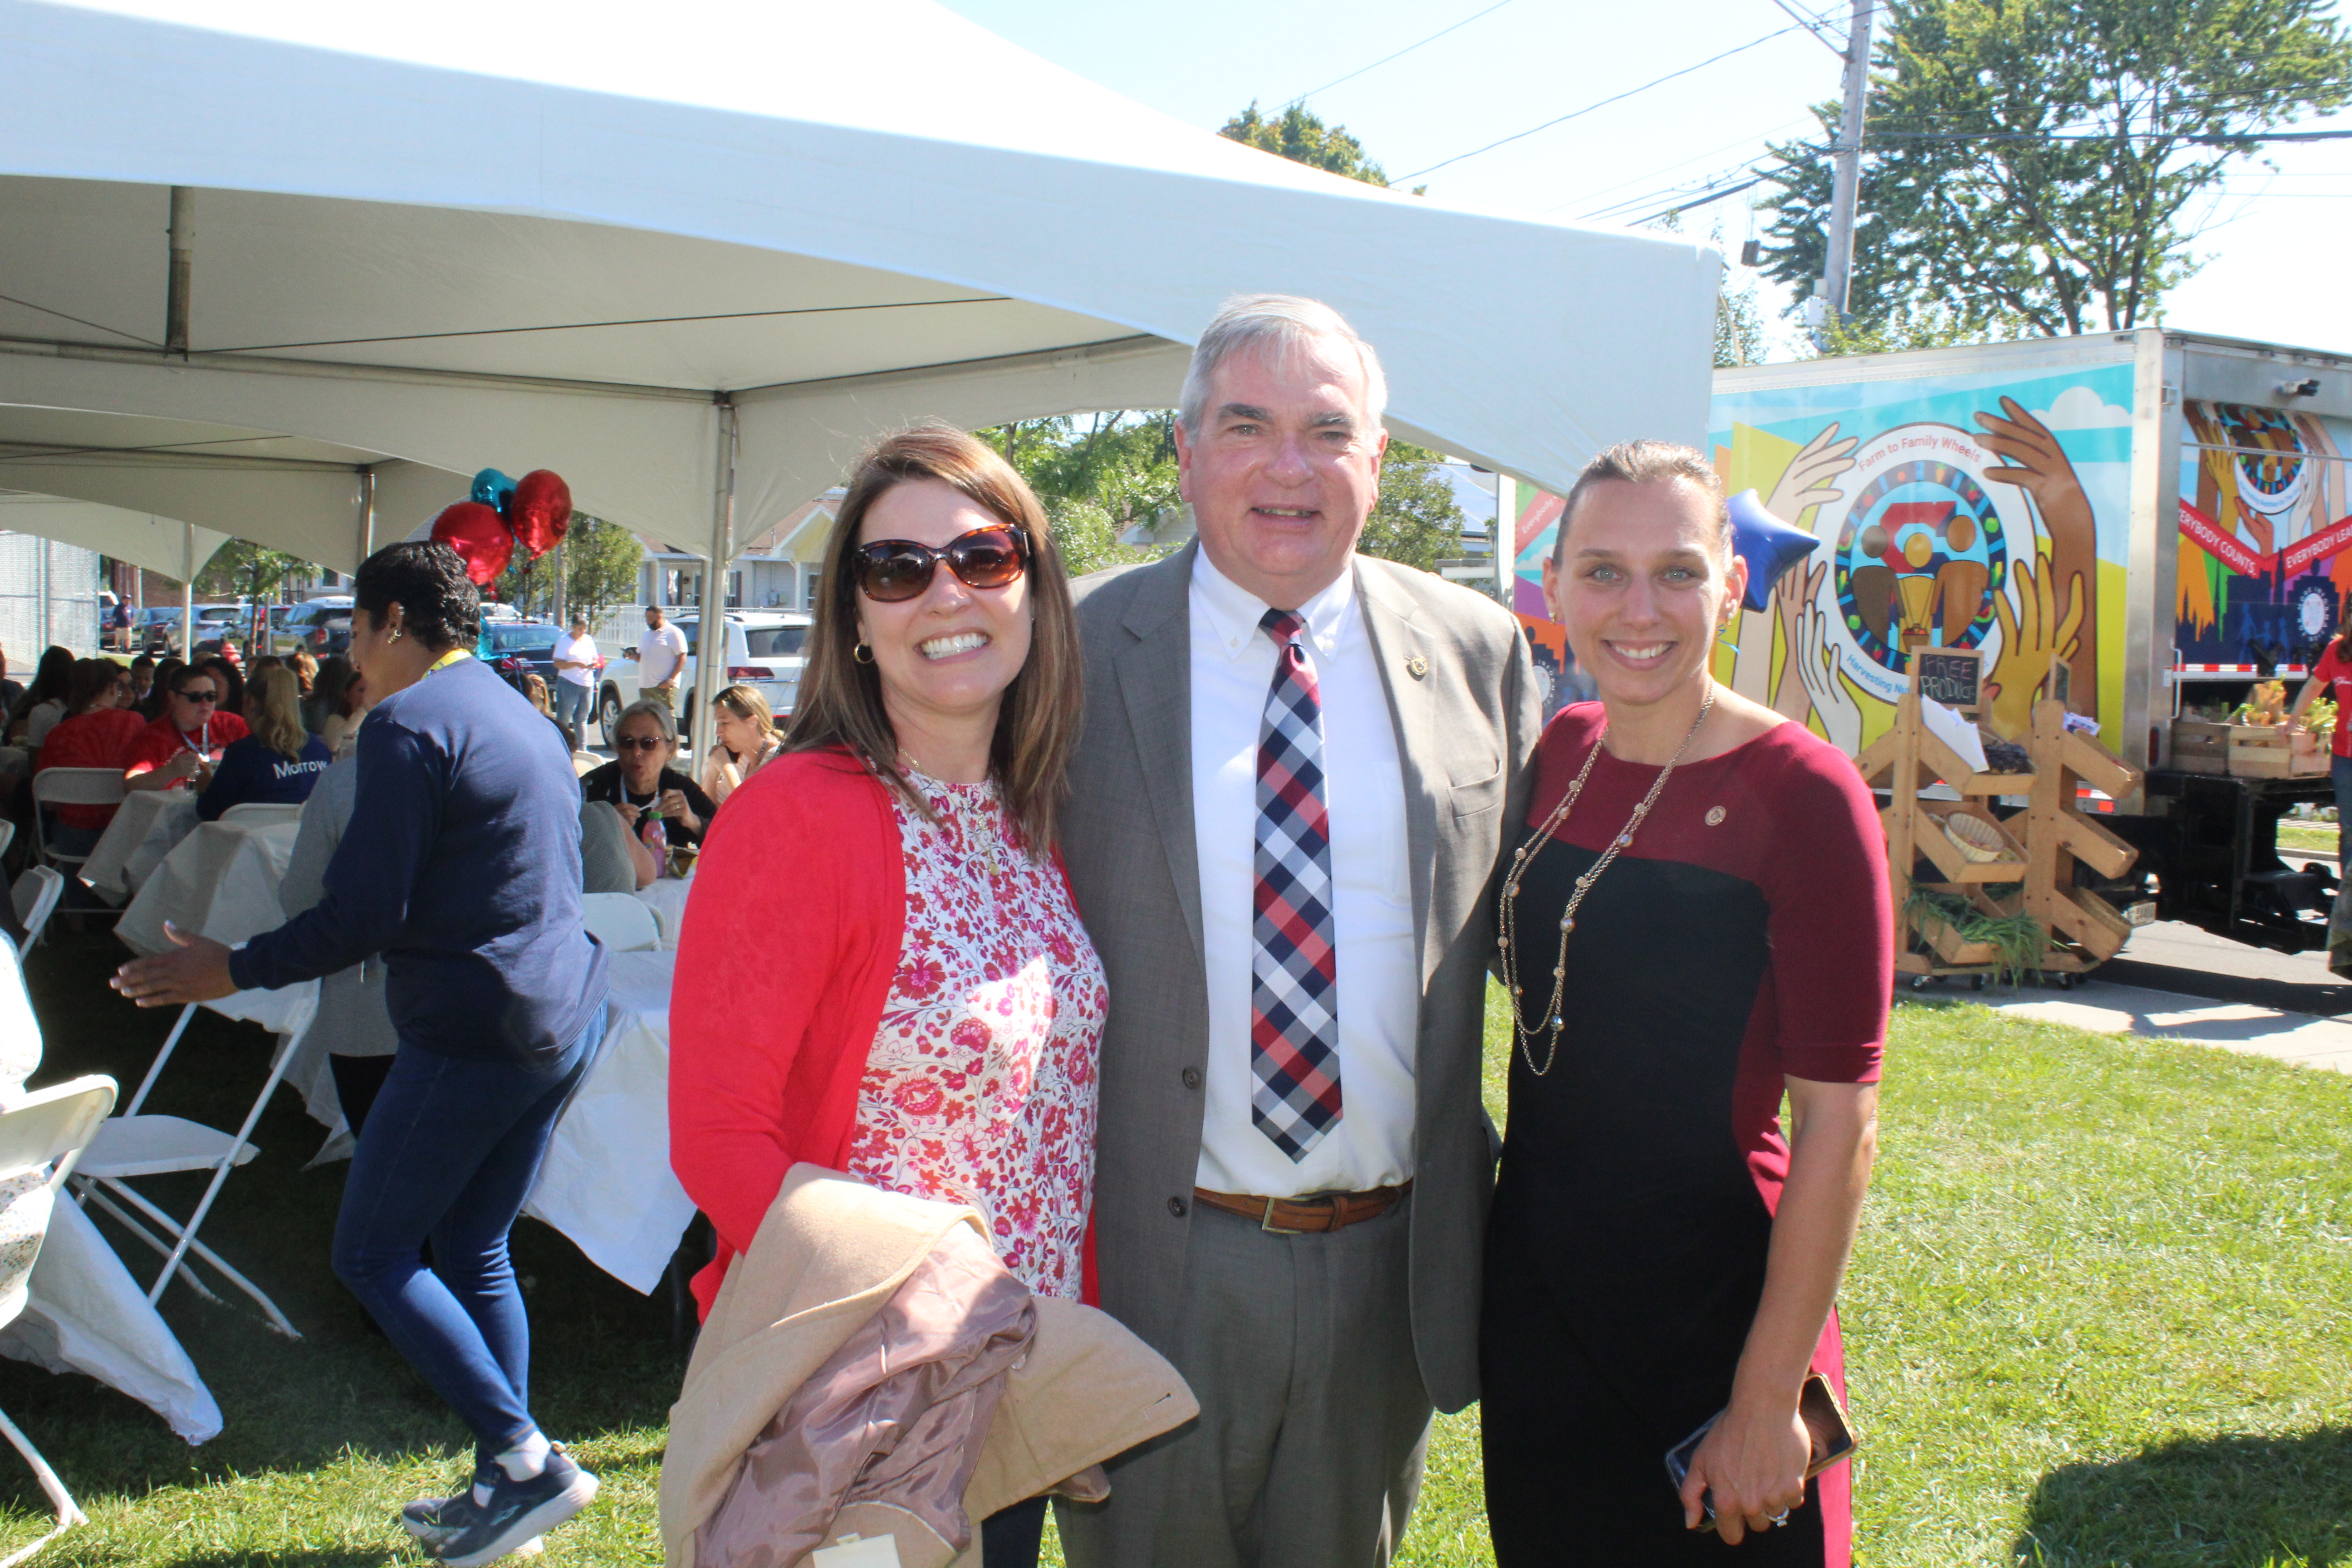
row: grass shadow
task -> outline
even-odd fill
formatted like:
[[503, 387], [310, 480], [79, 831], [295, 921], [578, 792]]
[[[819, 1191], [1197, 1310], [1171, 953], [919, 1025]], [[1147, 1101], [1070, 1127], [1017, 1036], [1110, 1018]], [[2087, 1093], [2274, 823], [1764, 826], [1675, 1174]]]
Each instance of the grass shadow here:
[[2067, 1465], [2045, 1474], [2029, 1500], [2026, 1524], [2013, 1546], [2014, 1561], [2038, 1568], [2070, 1568], [2130, 1564], [2134, 1568], [2323, 1568], [2352, 1563], [2352, 1426], [2335, 1426], [2292, 1436], [2235, 1436], [2177, 1440], [2113, 1462]]
[[[347, 1163], [303, 1169], [325, 1136], [290, 1089], [280, 1089], [254, 1132], [262, 1153], [230, 1175], [202, 1237], [268, 1291], [305, 1336], [297, 1342], [272, 1332], [245, 1297], [229, 1290], [217, 1307], [176, 1284], [163, 1296], [162, 1312], [221, 1406], [226, 1427], [211, 1443], [191, 1449], [143, 1406], [79, 1374], [55, 1375], [25, 1363], [0, 1360], [0, 1408], [19, 1423], [84, 1502], [358, 1464], [436, 1471], [472, 1447], [465, 1427], [370, 1325], [329, 1268], [330, 1246]], [[682, 1380], [686, 1353], [672, 1348], [667, 1295], [644, 1298], [596, 1268], [557, 1232], [528, 1220], [514, 1232], [514, 1259], [530, 1304], [534, 1342], [532, 1406], [551, 1436], [635, 1458], [645, 1448], [658, 1456], [668, 1407]], [[131, 1091], [176, 1016], [165, 1008], [142, 1013], [104, 987], [124, 952], [110, 932], [93, 930], [37, 949], [26, 965], [46, 1045], [37, 1086], [89, 1072], [109, 1072]], [[149, 1109], [233, 1129], [266, 1075], [269, 1037], [257, 1027], [200, 1011], [150, 1100]], [[37, 1513], [46, 1506], [29, 1474], [0, 1454], [0, 1507]], [[197, 1176], [143, 1181], [140, 1188], [174, 1214], [187, 1214], [202, 1190]], [[142, 1285], [159, 1261], [106, 1219], [92, 1215]], [[347, 1557], [332, 1551], [303, 1561], [341, 1564]]]

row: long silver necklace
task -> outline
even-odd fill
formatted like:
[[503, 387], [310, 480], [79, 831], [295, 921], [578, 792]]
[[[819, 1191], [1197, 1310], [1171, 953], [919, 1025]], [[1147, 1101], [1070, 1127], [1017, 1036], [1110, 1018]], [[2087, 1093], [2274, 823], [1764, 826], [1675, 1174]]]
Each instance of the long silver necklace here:
[[[1633, 838], [1711, 710], [1717, 687], [1710, 678], [1696, 719], [1626, 824], [1591, 868], [1577, 879], [1562, 912], [1552, 994], [1536, 1030], [1528, 1029], [1524, 1017], [1518, 952], [1517, 907], [1519, 885], [1528, 862], [1568, 818], [1603, 747], [1606, 723], [1561, 801], [1534, 836], [1517, 849], [1501, 891], [1498, 910], [1498, 942], [1504, 982], [1509, 994], [1515, 1042], [1531, 1074], [1546, 1077], [1555, 1064], [1564, 1029], [1565, 952], [1580, 907], [1591, 887]], [[1534, 1060], [1533, 1042], [1547, 1031], [1550, 1041], [1541, 1067]]]

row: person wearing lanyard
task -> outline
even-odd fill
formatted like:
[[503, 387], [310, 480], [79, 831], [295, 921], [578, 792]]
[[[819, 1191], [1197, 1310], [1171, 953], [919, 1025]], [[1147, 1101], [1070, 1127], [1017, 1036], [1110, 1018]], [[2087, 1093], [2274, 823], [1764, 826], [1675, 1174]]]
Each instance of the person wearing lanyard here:
[[196, 790], [209, 783], [212, 768], [226, 746], [248, 735], [248, 727], [239, 714], [219, 710], [222, 687], [210, 668], [184, 666], [172, 672], [163, 710], [138, 735], [124, 756], [125, 785], [130, 791], [174, 788], [192, 780]]
[[[356, 575], [352, 655], [377, 703], [361, 728], [356, 799], [314, 906], [237, 950], [165, 926], [177, 950], [122, 965], [113, 984], [142, 1006], [175, 1005], [324, 977], [381, 952], [397, 1047], [392, 1068], [360, 1132], [335, 1229], [333, 1267], [412, 1365], [465, 1419], [478, 1439], [472, 1489], [410, 1503], [399, 1521], [443, 1563], [475, 1568], [526, 1543], [593, 1501], [598, 1483], [545, 1436], [528, 1408], [529, 1331], [507, 1244], [565, 1101], [593, 1058], [604, 1028], [605, 952], [583, 927], [577, 792], [567, 751], [516, 690], [466, 650], [478, 629], [478, 602], [461, 559], [445, 544], [413, 542], [378, 551]], [[430, 1239], [435, 1262], [423, 1268], [419, 1249]]]

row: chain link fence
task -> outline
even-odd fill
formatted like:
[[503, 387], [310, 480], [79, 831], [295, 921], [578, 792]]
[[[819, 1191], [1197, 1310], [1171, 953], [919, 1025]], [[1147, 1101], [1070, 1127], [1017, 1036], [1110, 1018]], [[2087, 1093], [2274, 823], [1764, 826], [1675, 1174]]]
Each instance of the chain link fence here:
[[5, 650], [10, 673], [27, 679], [44, 648], [52, 645], [65, 647], [78, 658], [95, 656], [99, 647], [100, 555], [93, 551], [23, 533], [0, 531], [0, 650]]

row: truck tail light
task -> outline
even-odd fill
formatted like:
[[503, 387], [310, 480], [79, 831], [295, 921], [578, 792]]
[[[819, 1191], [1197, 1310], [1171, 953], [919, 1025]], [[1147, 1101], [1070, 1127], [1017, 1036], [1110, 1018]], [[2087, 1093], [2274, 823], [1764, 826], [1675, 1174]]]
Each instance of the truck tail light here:
[[747, 665], [728, 667], [727, 675], [730, 680], [767, 681], [774, 679], [773, 672], [770, 667]]

